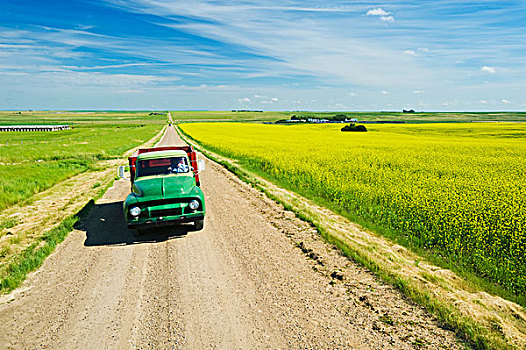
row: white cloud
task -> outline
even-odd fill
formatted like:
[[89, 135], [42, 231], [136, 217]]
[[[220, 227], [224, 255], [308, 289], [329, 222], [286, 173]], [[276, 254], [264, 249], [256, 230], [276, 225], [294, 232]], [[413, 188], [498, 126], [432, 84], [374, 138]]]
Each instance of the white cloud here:
[[377, 9], [372, 9], [368, 11], [367, 11], [366, 15], [369, 16], [381, 16], [381, 20], [387, 22], [394, 22], [395, 20], [393, 16], [391, 16], [391, 13], [386, 11], [381, 8], [375, 8]]
[[350, 92], [349, 95], [355, 97], [353, 96], [357, 96], [357, 94], [353, 92]]
[[95, 27], [92, 25], [79, 25], [78, 24], [77, 29], [82, 31], [85, 30], [91, 29]]
[[430, 50], [427, 48], [418, 48], [417, 51], [425, 52], [429, 52]]
[[388, 91], [382, 90], [381, 93], [383, 95], [387, 95], [391, 93]]
[[496, 72], [496, 69], [494, 67], [484, 66], [480, 68], [482, 69], [481, 70], [488, 73], [493, 74], [497, 73]]
[[408, 55], [414, 56], [416, 55], [415, 51], [411, 50], [405, 50], [403, 53], [403, 54]]
[[504, 99], [503, 99], [500, 101], [504, 104], [511, 104], [511, 101]]
[[233, 85], [215, 85], [201, 84], [199, 85], [176, 85], [166, 86], [150, 87], [149, 90], [154, 91], [207, 91], [205, 92], [217, 91], [222, 92], [235, 91], [239, 90], [239, 86]]
[[238, 98], [238, 102], [248, 102], [252, 101], [248, 98], [247, 97], [239, 99]]
[[129, 93], [133, 94], [140, 93], [145, 93], [146, 91], [147, 90], [139, 89], [123, 89], [125, 90], [120, 90], [117, 92], [124, 93]]
[[274, 101], [278, 101], [278, 98], [275, 97], [270, 100]]
[[417, 90], [413, 90], [413, 94], [423, 94], [424, 92], [425, 91]]
[[486, 100], [480, 100], [480, 103], [483, 104], [487, 104], [490, 103]]
[[386, 11], [381, 8], [375, 8], [377, 9], [372, 9], [368, 11], [367, 11], [366, 15], [371, 16], [388, 16], [392, 13]]

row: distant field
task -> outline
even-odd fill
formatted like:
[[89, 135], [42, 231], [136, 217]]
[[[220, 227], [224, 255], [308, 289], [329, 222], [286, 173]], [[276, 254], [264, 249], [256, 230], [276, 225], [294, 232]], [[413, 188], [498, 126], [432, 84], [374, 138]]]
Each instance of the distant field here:
[[166, 116], [148, 116], [148, 112], [138, 113], [103, 113], [77, 114], [73, 113], [57, 114], [52, 112], [12, 115], [4, 111], [0, 115], [0, 125], [19, 124], [71, 124], [75, 129], [52, 132], [0, 132], [0, 210], [28, 199], [36, 193], [42, 191], [67, 178], [97, 166], [97, 161], [119, 157], [126, 151], [153, 137], [166, 122]]
[[19, 111], [0, 111], [0, 125], [20, 125], [65, 124], [75, 125], [98, 124], [114, 123], [123, 124], [149, 124], [151, 123], [158, 124], [160, 120], [166, 120], [166, 115], [149, 115], [150, 111], [138, 112], [116, 112], [112, 111], [90, 112], [50, 111]]
[[[387, 112], [325, 112], [291, 111], [238, 112], [225, 111], [172, 111], [171, 113], [175, 122], [202, 121], [274, 121], [282, 119], [287, 119], [294, 115], [299, 116], [308, 116], [316, 118], [322, 118], [340, 114], [344, 114], [351, 118], [367, 121], [380, 121], [391, 120], [411, 122], [458, 122], [481, 121], [521, 121], [526, 122], [526, 112], [465, 113], [417, 113]], [[27, 124], [52, 124], [66, 122], [73, 124], [103, 123], [117, 119], [120, 123], [149, 122], [149, 120], [158, 120], [159, 116], [148, 117], [149, 111], [130, 112], [122, 111], [81, 111], [77, 112], [67, 111], [0, 111], [0, 125]]]
[[415, 113], [389, 112], [310, 112], [306, 111], [262, 112], [242, 112], [220, 111], [176, 111], [171, 113], [175, 122], [184, 121], [274, 121], [282, 119], [289, 119], [292, 115], [319, 118], [323, 118], [340, 114], [344, 114], [351, 118], [356, 118], [362, 121], [382, 121], [389, 120], [393, 121], [420, 122], [458, 122], [481, 121], [521, 121], [526, 122], [526, 113], [516, 112], [476, 113]]
[[242, 112], [220, 111], [172, 111], [171, 114], [175, 122], [197, 120], [201, 121], [205, 120], [224, 121], [272, 121], [287, 118], [294, 113], [287, 112]]
[[403, 125], [368, 125], [369, 133], [340, 133], [341, 125], [271, 125], [232, 123], [190, 123], [180, 125], [181, 129], [204, 146], [226, 156], [239, 160], [249, 168], [288, 188], [318, 201], [355, 221], [388, 235], [401, 243], [413, 246], [440, 257], [452, 266], [459, 265], [519, 296], [526, 295], [526, 143], [526, 124], [518, 123], [413, 124]]
[[301, 112], [296, 112], [292, 114], [299, 116], [312, 116], [321, 118], [338, 114], [343, 114], [347, 115], [351, 118], [356, 118], [360, 121], [405, 121], [409, 123], [449, 122], [493, 121], [519, 121], [526, 122], [526, 112], [501, 112], [489, 113], [447, 112], [441, 113], [437, 112], [423, 113], [380, 112], [359, 112], [323, 113]]

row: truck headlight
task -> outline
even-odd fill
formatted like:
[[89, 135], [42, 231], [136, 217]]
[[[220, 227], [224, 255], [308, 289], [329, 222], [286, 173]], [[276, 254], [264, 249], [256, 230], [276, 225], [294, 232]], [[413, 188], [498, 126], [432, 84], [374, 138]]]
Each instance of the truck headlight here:
[[141, 211], [142, 210], [138, 207], [132, 207], [129, 211], [131, 215], [136, 217], [140, 215]]
[[193, 200], [189, 202], [189, 206], [191, 210], [197, 210], [195, 209], [199, 208], [199, 202], [197, 200]]

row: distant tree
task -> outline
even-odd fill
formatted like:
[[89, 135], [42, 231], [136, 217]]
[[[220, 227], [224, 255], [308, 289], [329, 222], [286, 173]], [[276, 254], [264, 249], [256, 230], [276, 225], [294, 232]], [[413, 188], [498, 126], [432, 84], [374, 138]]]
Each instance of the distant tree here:
[[347, 115], [343, 114], [339, 114], [335, 115], [331, 117], [327, 118], [328, 119], [334, 121], [343, 121], [347, 120]]
[[350, 124], [345, 126], [340, 130], [343, 132], [351, 131], [360, 132], [366, 132], [367, 130], [365, 126], [363, 125], [357, 125], [353, 123]]

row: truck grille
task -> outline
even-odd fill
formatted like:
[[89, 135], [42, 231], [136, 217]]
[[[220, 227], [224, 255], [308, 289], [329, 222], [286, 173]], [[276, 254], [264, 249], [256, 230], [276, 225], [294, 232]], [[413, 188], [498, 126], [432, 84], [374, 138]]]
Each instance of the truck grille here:
[[153, 210], [150, 213], [152, 217], [159, 217], [172, 216], [181, 215], [182, 213], [182, 208], [169, 208], [171, 209]]

